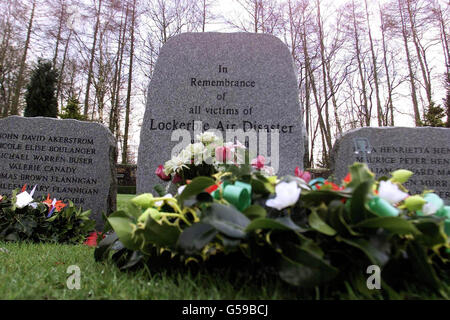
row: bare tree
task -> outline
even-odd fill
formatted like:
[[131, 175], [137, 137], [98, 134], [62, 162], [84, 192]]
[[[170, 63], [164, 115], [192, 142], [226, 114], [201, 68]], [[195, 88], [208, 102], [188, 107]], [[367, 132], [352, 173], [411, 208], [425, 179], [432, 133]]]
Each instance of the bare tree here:
[[126, 102], [125, 111], [126, 112], [125, 119], [125, 123], [123, 140], [122, 157], [122, 163], [128, 163], [128, 142], [129, 122], [131, 103], [132, 76], [133, 72], [134, 45], [135, 37], [134, 39], [135, 32], [134, 34], [134, 29], [136, 25], [136, 0], [133, 0], [131, 8], [132, 14], [131, 12], [130, 39], [130, 57], [129, 66], [128, 85]]
[[90, 99], [90, 89], [92, 82], [93, 70], [93, 66], [95, 57], [97, 40], [101, 14], [102, 8], [102, 0], [99, 0], [98, 5], [98, 10], [96, 7], [95, 13], [95, 17], [96, 21], [93, 34], [93, 40], [92, 47], [90, 51], [90, 57], [88, 71], [87, 73], [88, 75], [86, 87], [86, 91], [84, 105], [84, 116], [86, 117], [88, 116]]
[[32, 30], [36, 5], [36, 1], [34, 0], [32, 2], [31, 12], [28, 21], [27, 34], [24, 46], [22, 57], [20, 63], [19, 71], [17, 81], [11, 106], [10, 114], [15, 115], [19, 114], [19, 106], [20, 102], [21, 92], [24, 82], [24, 74], [26, 66], [26, 61], [29, 48]]

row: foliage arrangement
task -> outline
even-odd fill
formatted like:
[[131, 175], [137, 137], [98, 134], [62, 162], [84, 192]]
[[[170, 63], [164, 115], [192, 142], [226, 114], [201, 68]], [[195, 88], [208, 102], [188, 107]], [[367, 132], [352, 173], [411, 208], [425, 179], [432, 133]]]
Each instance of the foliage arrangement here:
[[58, 79], [58, 74], [56, 70], [54, 70], [50, 61], [46, 61], [39, 59], [37, 65], [33, 71], [31, 77], [30, 82], [27, 87], [27, 91], [25, 96], [26, 104], [24, 112], [24, 117], [35, 117], [40, 116], [56, 118], [58, 114], [58, 110], [56, 94], [56, 87]]
[[26, 184], [19, 193], [19, 189], [12, 191], [12, 197], [0, 196], [0, 240], [13, 241], [19, 241], [26, 240], [34, 242], [49, 242], [73, 244], [77, 244], [81, 243], [95, 226], [95, 222], [89, 218], [91, 211], [84, 211], [80, 208], [75, 207], [70, 200], [67, 205], [60, 200], [52, 199], [48, 194], [46, 198], [36, 201], [32, 198], [36, 187], [29, 193], [26, 190]]
[[191, 266], [192, 268], [221, 266], [243, 272], [274, 275], [292, 285], [306, 288], [320, 286], [348, 286], [360, 292], [366, 292], [367, 267], [375, 265], [381, 269], [381, 284], [386, 293], [394, 297], [396, 291], [411, 283], [430, 288], [439, 294], [445, 295], [441, 280], [449, 270], [450, 248], [450, 208], [435, 194], [427, 190], [419, 195], [409, 195], [403, 185], [413, 173], [406, 170], [392, 171], [392, 177], [383, 177], [377, 180], [365, 164], [355, 163], [347, 176], [339, 185], [322, 178], [311, 180], [311, 175], [296, 168], [295, 176], [280, 177], [263, 175], [256, 160], [252, 165], [229, 166], [226, 170], [207, 176], [199, 176], [179, 187], [177, 195], [155, 196], [149, 193], [137, 195], [127, 209], [114, 212], [108, 219], [109, 227], [115, 231], [101, 241], [95, 251], [96, 261], [112, 260], [122, 270], [144, 265], [152, 270]]

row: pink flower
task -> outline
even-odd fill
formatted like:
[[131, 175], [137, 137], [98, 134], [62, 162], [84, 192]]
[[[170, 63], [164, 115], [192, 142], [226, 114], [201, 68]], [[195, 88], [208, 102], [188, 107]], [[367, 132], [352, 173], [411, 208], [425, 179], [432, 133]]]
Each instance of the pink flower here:
[[174, 179], [173, 177], [172, 183], [174, 183], [174, 184], [182, 182], [182, 179], [180, 175], [176, 174], [175, 173]]
[[296, 167], [295, 170], [295, 176], [296, 176], [302, 179], [307, 183], [311, 180], [311, 174], [309, 172], [301, 170], [299, 167]]
[[220, 146], [215, 149], [215, 154], [217, 161], [221, 163], [225, 163], [231, 159], [232, 157], [232, 152], [230, 147], [224, 146]]
[[258, 154], [257, 158], [256, 158], [251, 161], [251, 165], [257, 169], [260, 170], [264, 168], [265, 164], [265, 158], [263, 156], [259, 155]]
[[169, 181], [171, 179], [169, 175], [168, 177], [164, 172], [164, 167], [163, 165], [159, 165], [155, 172], [155, 173], [161, 180], [165, 181]]

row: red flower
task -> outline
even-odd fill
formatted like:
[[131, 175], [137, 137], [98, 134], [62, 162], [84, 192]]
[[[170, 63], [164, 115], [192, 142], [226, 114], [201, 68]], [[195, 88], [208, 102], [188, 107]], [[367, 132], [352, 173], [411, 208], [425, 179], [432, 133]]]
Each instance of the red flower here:
[[182, 179], [180, 175], [176, 174], [175, 173], [174, 179], [173, 177], [172, 183], [174, 183], [174, 184], [182, 182]]
[[24, 184], [21, 190], [21, 192], [27, 191], [26, 190], [27, 184]]
[[[331, 186], [331, 189], [331, 190], [336, 191], [338, 191], [344, 189], [340, 187], [334, 183], [333, 182], [325, 181], [323, 185], [321, 186], [317, 185], [316, 187], [318, 191], [319, 190], [323, 187], [328, 186]], [[328, 187], [324, 189], [329, 190], [330, 188]]]
[[205, 192], [210, 193], [210, 194], [216, 190], [218, 189], [219, 185], [215, 184], [216, 185], [213, 185], [205, 189]]
[[265, 164], [265, 160], [264, 156], [258, 155], [257, 158], [256, 158], [251, 161], [251, 165], [257, 169], [260, 170], [264, 168]]
[[[97, 245], [98, 237], [102, 234], [99, 232], [94, 231], [92, 232], [91, 232], [84, 243], [86, 245], [96, 247]], [[104, 238], [104, 237], [105, 236], [101, 237]]]
[[164, 172], [164, 167], [163, 165], [159, 165], [156, 170], [155, 173], [161, 180], [165, 181], [169, 181], [171, 179], [169, 175], [168, 177]]
[[349, 172], [343, 180], [345, 184], [346, 182], [346, 184], [350, 182], [351, 182], [351, 175]]
[[304, 180], [307, 184], [311, 179], [311, 174], [309, 172], [301, 170], [299, 167], [296, 167], [295, 170], [295, 175], [300, 178]]

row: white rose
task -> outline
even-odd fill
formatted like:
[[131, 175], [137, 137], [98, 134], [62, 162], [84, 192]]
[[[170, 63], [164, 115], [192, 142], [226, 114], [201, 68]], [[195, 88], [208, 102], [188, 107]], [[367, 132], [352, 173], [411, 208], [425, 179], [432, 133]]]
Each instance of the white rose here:
[[390, 181], [381, 181], [378, 190], [378, 196], [383, 199], [387, 201], [391, 204], [395, 204], [403, 200], [408, 197], [408, 194], [400, 190], [398, 186]]
[[22, 192], [16, 196], [16, 207], [20, 209], [23, 208], [33, 202], [33, 198], [27, 191], [23, 191], [25, 192]]
[[218, 141], [219, 139], [215, 134], [214, 132], [204, 132], [204, 133], [197, 135], [196, 138], [199, 141], [207, 145], [208, 144]]
[[296, 182], [292, 181], [288, 183], [286, 182], [281, 182], [277, 185], [275, 189], [276, 193], [276, 197], [272, 199], [268, 199], [266, 202], [266, 206], [274, 208], [278, 210], [281, 210], [287, 207], [292, 206], [298, 201], [301, 191]]

